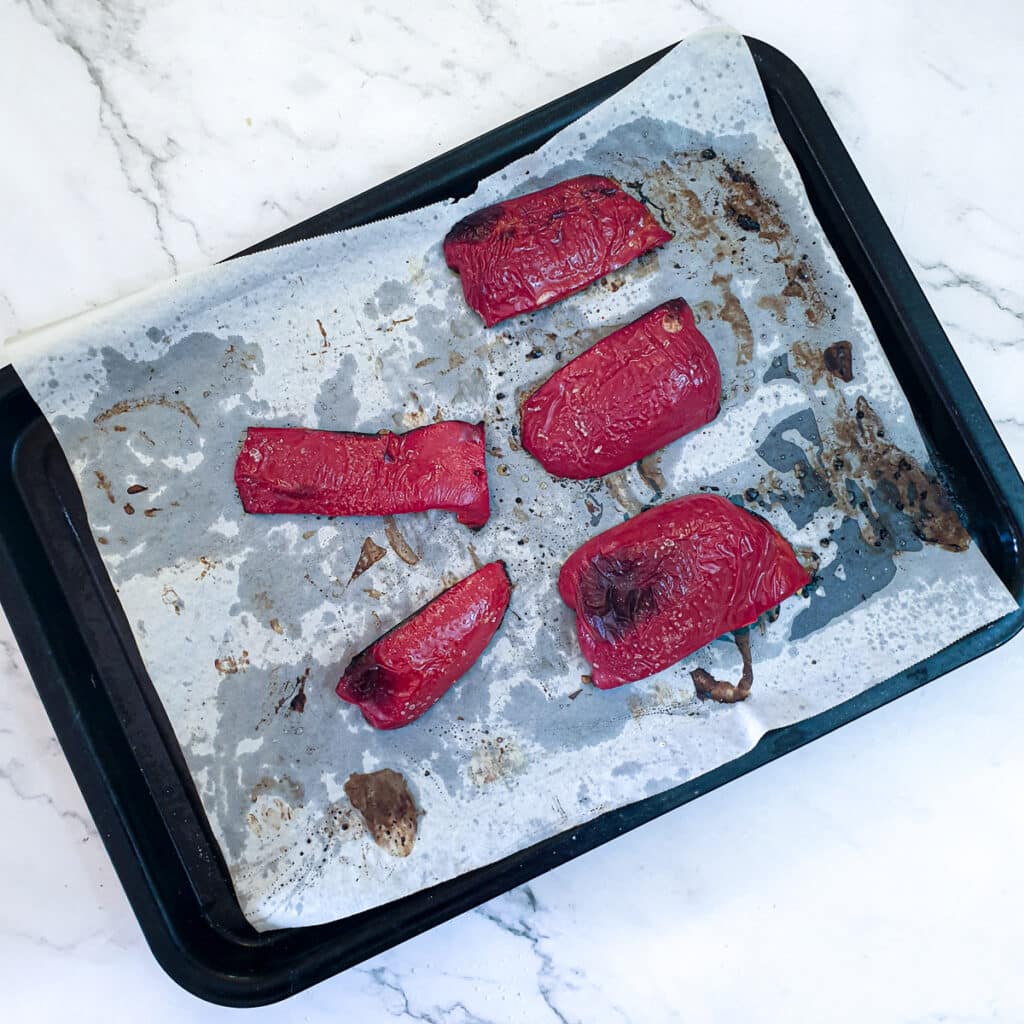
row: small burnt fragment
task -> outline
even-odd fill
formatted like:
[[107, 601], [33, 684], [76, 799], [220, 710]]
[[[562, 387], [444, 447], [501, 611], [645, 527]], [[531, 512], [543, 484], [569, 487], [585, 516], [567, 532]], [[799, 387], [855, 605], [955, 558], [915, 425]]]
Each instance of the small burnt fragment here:
[[824, 352], [824, 366], [827, 372], [847, 383], [853, 381], [852, 347], [850, 341], [841, 341], [828, 346]]
[[344, 790], [354, 808], [359, 812], [376, 844], [393, 856], [406, 857], [412, 852], [416, 838], [419, 813], [404, 775], [387, 768], [370, 773], [353, 773], [344, 784]]
[[753, 679], [752, 663], [750, 647], [749, 628], [735, 633], [735, 641], [742, 658], [742, 672], [739, 682], [735, 684], [713, 678], [707, 671], [698, 668], [690, 673], [698, 698], [704, 700], [709, 698], [720, 703], [736, 703], [746, 700], [751, 690]]
[[349, 580], [350, 583], [355, 580], [387, 555], [387, 549], [376, 544], [371, 537], [366, 537], [363, 543], [360, 554]]

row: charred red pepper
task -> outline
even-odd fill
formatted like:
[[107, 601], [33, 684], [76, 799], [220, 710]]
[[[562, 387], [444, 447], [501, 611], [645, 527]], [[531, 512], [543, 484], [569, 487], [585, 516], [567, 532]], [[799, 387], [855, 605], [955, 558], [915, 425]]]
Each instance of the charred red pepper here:
[[787, 542], [766, 522], [717, 495], [703, 494], [679, 498], [655, 507], [587, 541], [562, 565], [558, 589], [565, 603], [575, 611], [578, 637], [584, 657], [593, 665], [593, 684], [605, 690], [649, 676], [679, 661], [722, 634], [751, 624], [763, 613], [810, 582]]
[[521, 426], [522, 444], [553, 475], [577, 479], [601, 476], [625, 467], [712, 420], [718, 413], [721, 389], [720, 369], [714, 352], [695, 324], [692, 310], [683, 299], [672, 299], [606, 337], [554, 373], [523, 405]]
[[357, 655], [347, 667], [335, 690], [341, 699], [357, 705], [368, 723], [378, 729], [394, 729], [411, 723], [431, 707], [479, 658], [501, 623], [510, 598], [511, 586], [503, 561], [494, 561], [457, 583]]
[[443, 249], [448, 266], [460, 274], [466, 300], [489, 327], [511, 316], [543, 308], [577, 291], [672, 238], [641, 202], [626, 193], [612, 178], [585, 175], [477, 211], [457, 223], [445, 237]]
[[485, 524], [490, 514], [485, 460], [484, 425], [446, 420], [403, 433], [366, 434], [290, 428], [249, 428], [235, 467], [235, 482], [245, 510], [254, 513], [304, 513], [331, 516], [382, 515], [440, 509], [457, 512], [458, 522], [475, 528]]

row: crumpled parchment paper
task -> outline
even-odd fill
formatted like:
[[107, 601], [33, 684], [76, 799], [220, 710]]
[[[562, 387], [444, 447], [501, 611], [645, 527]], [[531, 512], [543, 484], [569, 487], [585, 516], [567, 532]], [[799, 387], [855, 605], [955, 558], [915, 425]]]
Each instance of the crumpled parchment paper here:
[[[749, 750], [765, 731], [815, 714], [873, 685], [1016, 607], [976, 547], [956, 552], [957, 528], [933, 479], [921, 435], [870, 324], [818, 223], [770, 115], [752, 59], [740, 36], [714, 31], [690, 38], [639, 79], [544, 146], [481, 184], [475, 197], [210, 268], [35, 334], [11, 346], [12, 360], [58, 436], [81, 488], [93, 533], [200, 792], [247, 918], [259, 929], [320, 923], [372, 907], [488, 863], [605, 811], [679, 784]], [[702, 488], [718, 491], [769, 518], [819, 574], [810, 594], [785, 601], [777, 620], [751, 632], [755, 683], [746, 703], [730, 706], [697, 701], [689, 672], [698, 667], [735, 682], [741, 667], [736, 645], [725, 638], [650, 680], [604, 693], [588, 685], [570, 614], [556, 595], [556, 570], [577, 544], [651, 503]], [[676, 295], [690, 301], [723, 367], [723, 410], [711, 425], [636, 466], [599, 482], [552, 480], [517, 444], [518, 401], [549, 374], [609, 331]], [[438, 512], [383, 520], [244, 515], [232, 483], [233, 462], [247, 425], [295, 425], [365, 431], [413, 427], [441, 417], [487, 421], [493, 517], [478, 534]], [[482, 205], [584, 172], [612, 175], [648, 202], [676, 234], [672, 243], [551, 309], [486, 330], [465, 304], [439, 244], [453, 222]], [[422, 720], [398, 732], [375, 732], [332, 689], [351, 656], [479, 562], [504, 557], [517, 587], [504, 626], [474, 669]], [[351, 774], [387, 767], [403, 774], [421, 815], [411, 854], [398, 858], [373, 842], [342, 788]], [[367, 537], [387, 554], [353, 579]]]

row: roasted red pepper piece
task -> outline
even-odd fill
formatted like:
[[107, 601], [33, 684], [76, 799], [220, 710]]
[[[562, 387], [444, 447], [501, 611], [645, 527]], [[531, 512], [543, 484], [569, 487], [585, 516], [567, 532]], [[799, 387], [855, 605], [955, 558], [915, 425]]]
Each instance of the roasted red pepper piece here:
[[593, 684], [605, 690], [649, 676], [679, 661], [722, 634], [748, 625], [810, 581], [787, 542], [766, 522], [717, 495], [703, 494], [679, 498], [655, 507], [587, 541], [562, 565], [558, 589], [565, 603], [575, 611], [578, 637], [584, 657], [593, 665]]
[[460, 274], [466, 300], [489, 327], [513, 315], [538, 310], [580, 290], [605, 275], [672, 238], [641, 202], [626, 193], [613, 179], [587, 174], [477, 211], [457, 223], [444, 239], [444, 253], [448, 266]]
[[720, 406], [721, 374], [715, 353], [695, 325], [693, 314], [686, 301], [674, 298], [599, 341], [594, 346], [558, 370], [527, 399], [522, 408], [521, 434], [523, 446], [553, 475], [577, 479], [601, 476], [625, 467], [714, 419]]
[[350, 662], [335, 690], [341, 699], [359, 706], [366, 721], [377, 729], [394, 729], [411, 723], [431, 707], [479, 658], [501, 623], [510, 598], [511, 586], [504, 563], [496, 560], [458, 582], [361, 652]]
[[485, 460], [484, 425], [446, 420], [403, 433], [366, 434], [290, 428], [249, 428], [235, 467], [235, 482], [245, 510], [254, 513], [305, 513], [331, 516], [382, 515], [440, 509], [457, 512], [458, 522], [475, 528], [485, 524], [490, 514]]

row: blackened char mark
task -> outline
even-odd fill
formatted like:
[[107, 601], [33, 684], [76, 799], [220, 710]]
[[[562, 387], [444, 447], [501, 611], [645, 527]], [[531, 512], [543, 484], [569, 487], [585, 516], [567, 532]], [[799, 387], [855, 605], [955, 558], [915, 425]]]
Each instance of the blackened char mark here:
[[489, 237], [502, 218], [504, 211], [504, 206], [502, 202], [473, 212], [455, 224], [445, 237], [445, 243], [474, 243], [482, 241]]
[[657, 611], [654, 584], [657, 573], [657, 563], [643, 558], [597, 555], [589, 564], [579, 582], [581, 609], [585, 617], [604, 640], [612, 642], [618, 641], [640, 622]]
[[378, 684], [379, 668], [374, 657], [374, 643], [355, 657], [346, 670], [346, 676], [347, 692], [352, 700], [366, 700], [372, 696]]

